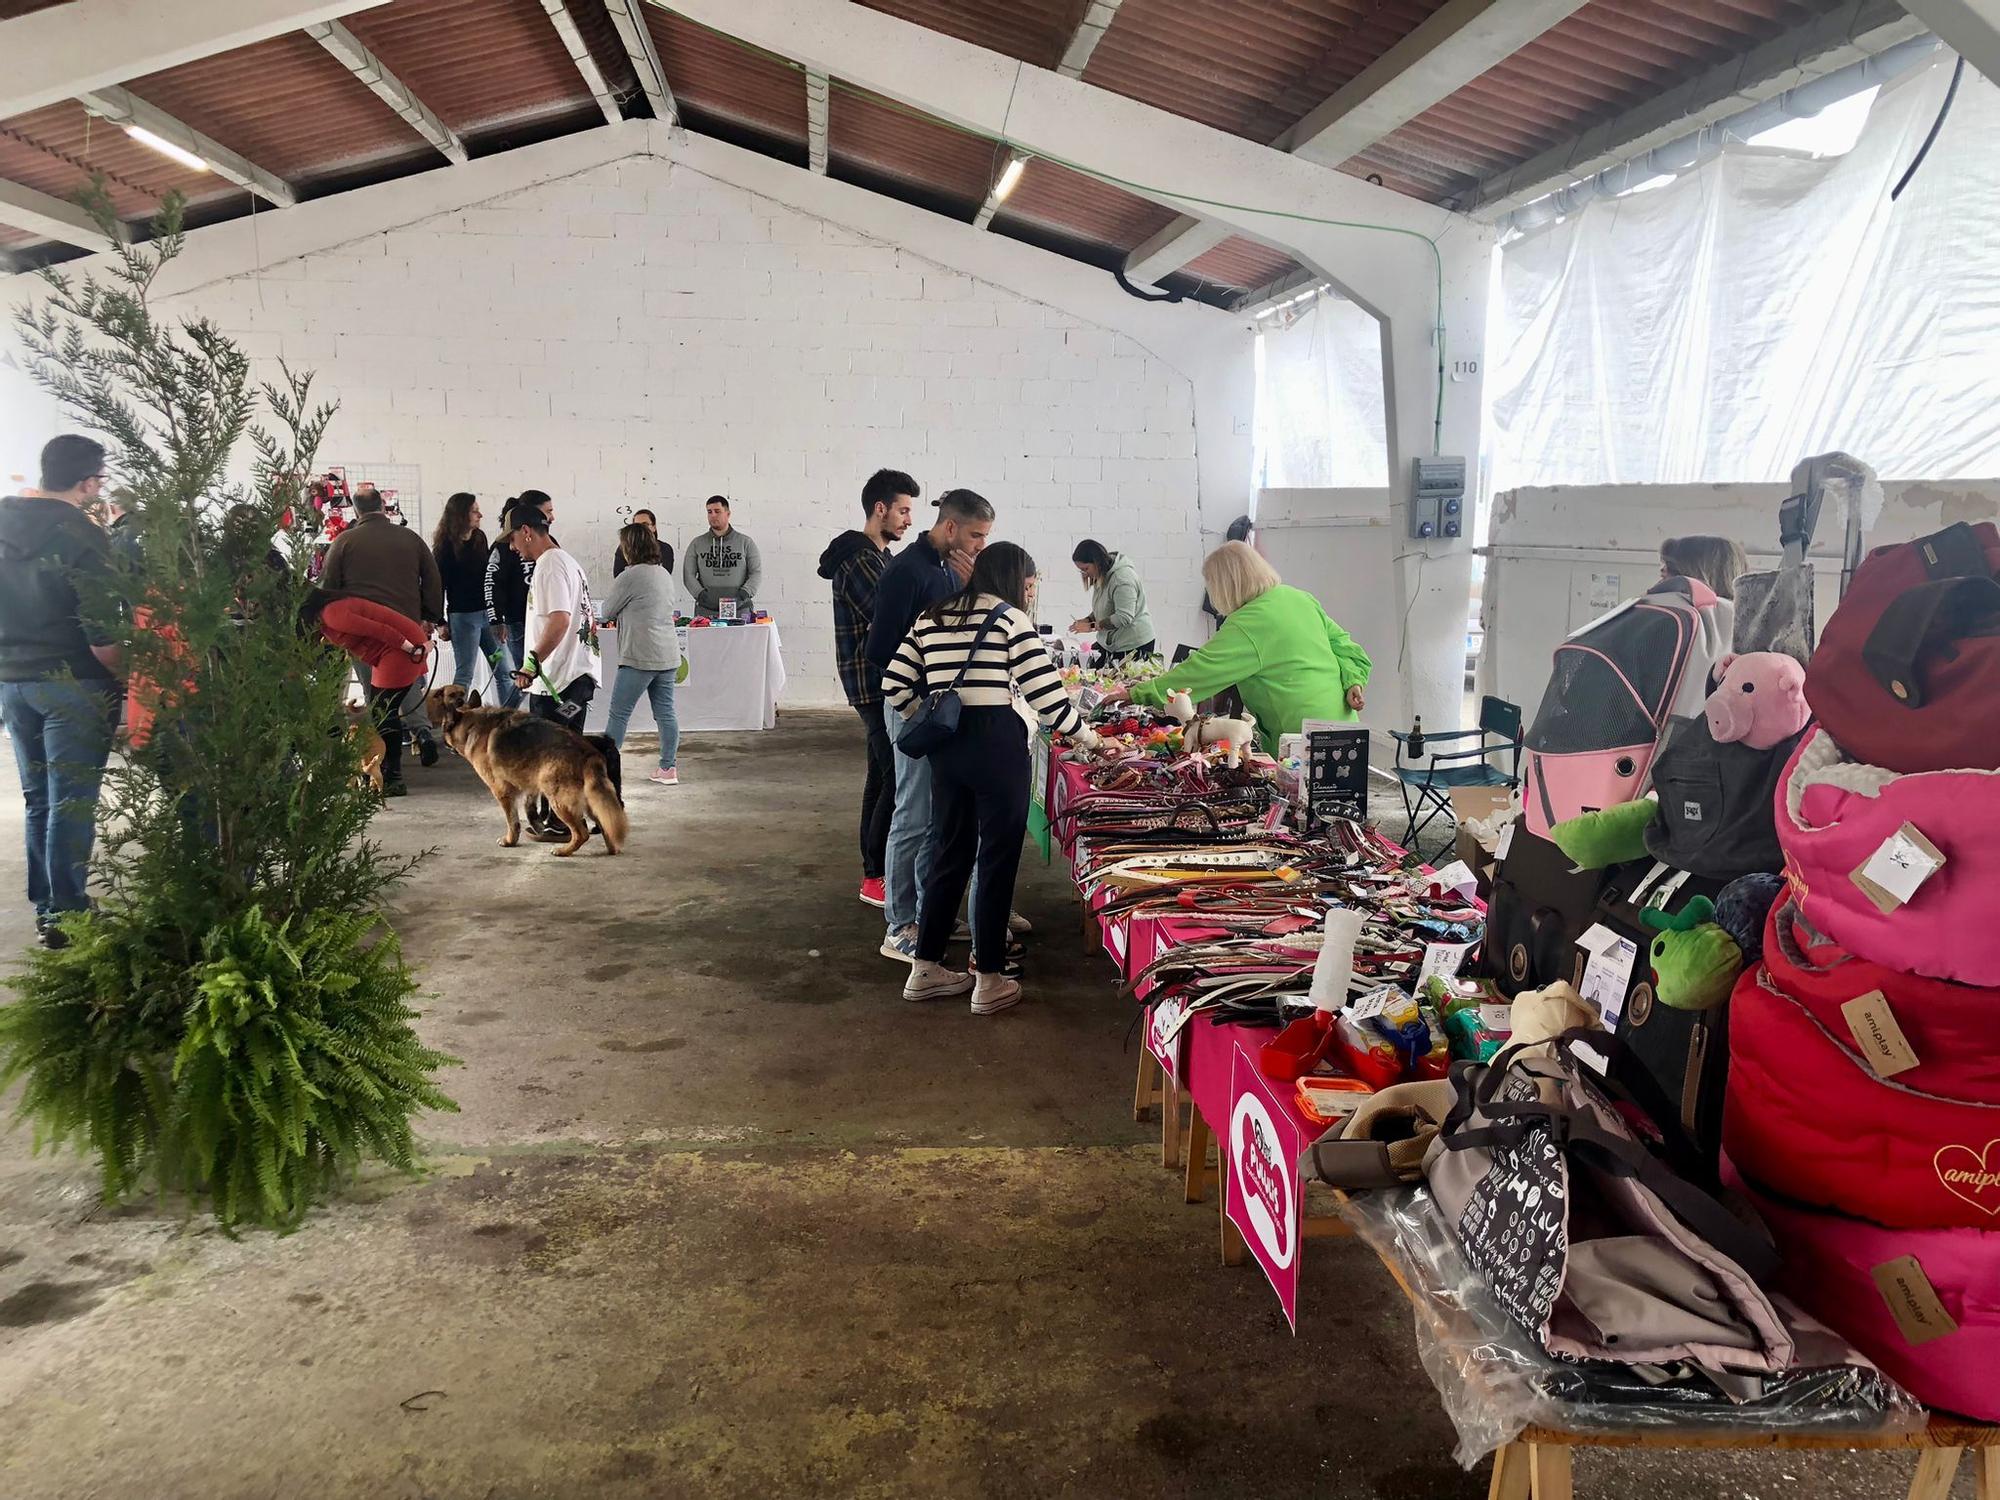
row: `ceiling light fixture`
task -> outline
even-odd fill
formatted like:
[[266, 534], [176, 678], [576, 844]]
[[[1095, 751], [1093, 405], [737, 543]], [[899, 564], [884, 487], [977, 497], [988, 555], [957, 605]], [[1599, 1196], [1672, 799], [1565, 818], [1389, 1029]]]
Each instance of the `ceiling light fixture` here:
[[992, 192], [992, 200], [997, 203], [1005, 200], [1015, 188], [1025, 171], [1026, 159], [1016, 156], [1008, 163]]
[[194, 171], [206, 172], [210, 170], [208, 163], [194, 153], [141, 126], [126, 123], [123, 127], [132, 138]]

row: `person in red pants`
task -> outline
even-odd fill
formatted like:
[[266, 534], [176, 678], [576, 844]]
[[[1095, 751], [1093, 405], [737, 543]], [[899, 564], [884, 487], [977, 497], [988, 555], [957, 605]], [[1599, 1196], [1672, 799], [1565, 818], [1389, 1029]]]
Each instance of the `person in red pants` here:
[[403, 695], [426, 669], [429, 651], [428, 633], [418, 621], [367, 599], [314, 590], [305, 609], [309, 620], [315, 619], [322, 638], [366, 664], [370, 671], [368, 698], [371, 717], [384, 742], [383, 776], [385, 796], [404, 796], [408, 790], [400, 772], [404, 735], [399, 710]]

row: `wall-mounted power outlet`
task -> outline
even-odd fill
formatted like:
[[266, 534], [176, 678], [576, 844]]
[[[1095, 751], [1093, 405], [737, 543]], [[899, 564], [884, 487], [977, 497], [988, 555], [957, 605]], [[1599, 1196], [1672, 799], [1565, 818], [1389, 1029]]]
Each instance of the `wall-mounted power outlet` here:
[[1457, 540], [1464, 536], [1466, 461], [1458, 457], [1418, 457], [1413, 462], [1413, 486], [1409, 510], [1411, 538], [1417, 540]]

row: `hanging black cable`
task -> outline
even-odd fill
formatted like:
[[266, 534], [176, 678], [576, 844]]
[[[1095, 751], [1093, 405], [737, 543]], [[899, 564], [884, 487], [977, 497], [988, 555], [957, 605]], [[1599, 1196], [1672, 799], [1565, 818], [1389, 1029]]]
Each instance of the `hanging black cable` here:
[[1959, 56], [1939, 112], [1913, 159], [1891, 192], [1892, 202], [1898, 199], [1923, 163], [1951, 109], [1965, 66], [1964, 56]]
[[1122, 267], [1113, 267], [1112, 273], [1120, 287], [1130, 295], [1142, 301], [1177, 303], [1185, 300], [1185, 295], [1179, 291], [1166, 290], [1150, 292], [1133, 283], [1125, 274]]

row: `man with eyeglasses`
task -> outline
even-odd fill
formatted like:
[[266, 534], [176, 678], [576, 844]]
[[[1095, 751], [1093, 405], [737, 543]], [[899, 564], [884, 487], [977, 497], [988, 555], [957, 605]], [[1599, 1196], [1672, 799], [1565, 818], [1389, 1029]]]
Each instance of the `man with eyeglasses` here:
[[116, 724], [123, 653], [115, 634], [85, 621], [85, 612], [98, 616], [79, 595], [107, 581], [112, 568], [108, 538], [86, 510], [98, 502], [105, 475], [103, 445], [77, 434], [51, 439], [40, 455], [40, 486], [0, 500], [0, 706], [18, 765], [26, 808], [28, 891], [43, 946], [58, 949], [68, 941], [56, 922], [63, 914], [88, 908], [87, 880], [99, 791]]

